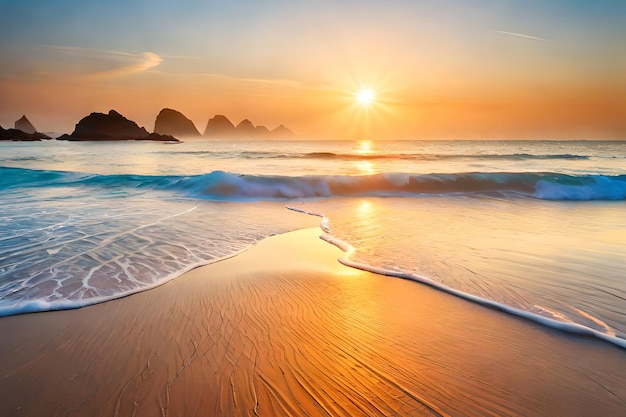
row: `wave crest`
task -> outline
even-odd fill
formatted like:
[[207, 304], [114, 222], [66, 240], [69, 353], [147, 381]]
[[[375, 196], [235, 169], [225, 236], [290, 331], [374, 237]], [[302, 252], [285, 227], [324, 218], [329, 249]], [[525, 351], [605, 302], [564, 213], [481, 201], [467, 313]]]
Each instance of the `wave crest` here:
[[621, 201], [626, 200], [626, 175], [607, 176], [603, 175], [570, 175], [555, 173], [478, 173], [428, 174], [384, 173], [370, 175], [292, 176], [264, 176], [242, 175], [220, 171], [191, 176], [103, 175], [56, 171], [34, 170], [15, 168], [0, 168], [0, 190], [28, 187], [80, 186], [84, 187], [125, 188], [167, 191], [182, 194], [188, 197], [201, 199], [235, 201], [244, 200], [283, 200], [340, 196], [415, 196], [442, 195], [482, 195], [519, 196], [550, 200], [566, 200], [577, 201], [604, 200]]
[[303, 176], [299, 177], [238, 175], [224, 172], [215, 172], [205, 175], [190, 177], [172, 183], [171, 188], [184, 190], [194, 198], [226, 200], [255, 199], [287, 200], [292, 199], [343, 196], [417, 196], [440, 195], [483, 195], [522, 196], [548, 200], [568, 200], [577, 201], [600, 200], [626, 200], [626, 176], [604, 176], [594, 175], [574, 176], [552, 173], [473, 173], [417, 175], [397, 173], [388, 173], [360, 176]]

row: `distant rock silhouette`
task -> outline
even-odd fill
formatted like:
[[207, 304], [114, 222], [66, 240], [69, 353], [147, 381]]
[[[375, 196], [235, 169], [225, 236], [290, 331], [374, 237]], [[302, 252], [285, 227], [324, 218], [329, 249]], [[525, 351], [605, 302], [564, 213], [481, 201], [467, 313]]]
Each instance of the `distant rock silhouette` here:
[[20, 130], [26, 133], [31, 134], [35, 134], [37, 131], [35, 127], [32, 124], [27, 118], [24, 114], [20, 119], [15, 122], [15, 129]]
[[51, 139], [51, 137], [41, 133], [36, 132], [34, 133], [27, 133], [21, 130], [15, 129], [5, 129], [0, 125], [0, 141], [38, 141]]
[[229, 138], [235, 136], [235, 127], [229, 119], [223, 115], [216, 115], [208, 121], [204, 134], [204, 136], [214, 138]]
[[270, 133], [271, 137], [279, 139], [293, 139], [297, 137], [297, 135], [292, 131], [283, 125], [282, 124], [270, 131]]
[[182, 137], [189, 136], [200, 136], [200, 134], [191, 120], [187, 118], [181, 113], [175, 110], [167, 108], [163, 108], [160, 112], [157, 117], [155, 122], [154, 133], [160, 134], [164, 134]]
[[216, 115], [208, 121], [204, 134], [205, 137], [223, 139], [229, 139], [233, 138], [242, 139], [258, 139], [263, 138], [292, 139], [298, 137], [290, 130], [282, 125], [271, 131], [264, 126], [254, 126], [250, 120], [245, 119], [235, 126], [228, 118], [223, 115]]
[[119, 113], [114, 110], [110, 110], [108, 114], [100, 113], [92, 113], [81, 120], [76, 125], [75, 129], [71, 136], [78, 138], [91, 138], [95, 139], [102, 138], [141, 138], [146, 137], [148, 133], [145, 128], [139, 126], [134, 122], [127, 119]]
[[257, 131], [255, 127], [248, 119], [244, 119], [237, 125], [235, 129], [238, 137], [245, 138], [252, 138], [257, 136]]
[[147, 136], [140, 139], [145, 140], [157, 141], [174, 142], [181, 142], [180, 140], [175, 137], [171, 135], [167, 135], [156, 133], [151, 133]]
[[270, 133], [269, 129], [264, 126], [260, 125], [258, 126], [256, 126], [255, 131], [256, 136], [263, 137], [268, 137]]
[[144, 127], [140, 127], [134, 122], [127, 119], [119, 113], [114, 110], [110, 110], [108, 114], [100, 113], [92, 113], [79, 121], [71, 135], [62, 135], [58, 140], [88, 141], [93, 140], [144, 140], [167, 141], [179, 141], [174, 137], [169, 135], [149, 134]]

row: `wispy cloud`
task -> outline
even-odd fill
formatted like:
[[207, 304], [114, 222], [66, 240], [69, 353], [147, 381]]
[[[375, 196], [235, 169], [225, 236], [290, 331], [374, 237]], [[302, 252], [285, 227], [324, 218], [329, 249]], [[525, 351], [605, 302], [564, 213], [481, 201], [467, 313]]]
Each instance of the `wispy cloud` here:
[[198, 76], [206, 77], [228, 82], [241, 83], [249, 83], [249, 84], [281, 86], [288, 87], [296, 89], [309, 88], [309, 86], [299, 81], [284, 79], [258, 78], [254, 78], [241, 76], [229, 75], [217, 73], [197, 73]]
[[36, 48], [31, 56], [18, 56], [14, 58], [15, 65], [23, 75], [40, 76], [64, 76], [96, 78], [118, 78], [147, 71], [157, 66], [163, 62], [163, 58], [152, 52], [135, 53], [68, 46], [55, 46], [45, 45]]
[[543, 38], [538, 37], [520, 33], [506, 31], [498, 30], [494, 30], [494, 32], [507, 35], [523, 38], [536, 41], [544, 42], [548, 42], [548, 40]]
[[164, 60], [158, 55], [151, 52], [144, 52], [144, 53], [137, 55], [128, 54], [126, 63], [117, 68], [108, 69], [95, 74], [93, 75], [104, 77], [118, 77], [146, 71], [159, 65]]

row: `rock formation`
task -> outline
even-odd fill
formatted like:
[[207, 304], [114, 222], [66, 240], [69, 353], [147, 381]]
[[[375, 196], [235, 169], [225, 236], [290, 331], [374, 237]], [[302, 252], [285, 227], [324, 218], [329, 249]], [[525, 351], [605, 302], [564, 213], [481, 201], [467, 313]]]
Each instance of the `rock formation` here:
[[278, 139], [293, 139], [297, 137], [291, 130], [282, 125], [271, 131], [264, 126], [254, 126], [250, 120], [245, 119], [235, 126], [229, 119], [222, 115], [216, 115], [208, 121], [204, 134], [205, 137], [221, 139], [229, 139], [233, 138], [242, 139], [259, 139], [263, 138]]
[[255, 127], [248, 119], [244, 119], [237, 125], [235, 129], [237, 137], [244, 138], [253, 138], [258, 135]]
[[282, 124], [270, 131], [270, 135], [272, 138], [281, 139], [293, 139], [297, 137], [297, 135], [292, 131], [283, 125]]
[[270, 133], [269, 129], [267, 127], [260, 125], [255, 127], [255, 135], [259, 137], [268, 137]]
[[36, 132], [34, 133], [27, 133], [21, 130], [15, 129], [5, 129], [0, 126], [0, 141], [38, 141], [51, 139], [51, 137], [41, 133]]
[[35, 134], [37, 131], [30, 121], [29, 121], [25, 115], [23, 115], [20, 119], [15, 122], [15, 128], [16, 130], [20, 130], [26, 133], [31, 134]]
[[223, 115], [216, 115], [208, 121], [204, 134], [204, 136], [212, 138], [229, 138], [235, 136], [235, 127], [231, 121]]
[[175, 110], [167, 108], [163, 108], [160, 112], [157, 117], [155, 122], [154, 133], [163, 134], [181, 137], [200, 136], [200, 134], [191, 120], [187, 118], [181, 113]]
[[108, 114], [100, 113], [92, 113], [81, 120], [76, 125], [75, 129], [71, 136], [75, 138], [103, 139], [110, 138], [142, 138], [148, 135], [146, 129], [138, 126], [135, 122], [127, 119], [119, 113], [114, 110], [110, 110]]
[[114, 110], [110, 110], [108, 114], [100, 113], [92, 113], [79, 121], [76, 125], [74, 132], [70, 135], [63, 135], [57, 139], [62, 140], [85, 141], [96, 140], [145, 140], [168, 141], [179, 141], [171, 135], [149, 134], [144, 127], [139, 127], [136, 123], [126, 118]]

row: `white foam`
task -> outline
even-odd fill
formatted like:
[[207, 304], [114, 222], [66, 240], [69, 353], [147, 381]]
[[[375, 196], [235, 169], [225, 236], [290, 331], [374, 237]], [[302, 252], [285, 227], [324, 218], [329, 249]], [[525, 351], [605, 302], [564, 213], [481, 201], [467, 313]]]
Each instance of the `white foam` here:
[[626, 349], [626, 339], [619, 338], [612, 334], [603, 333], [580, 324], [569, 322], [564, 322], [549, 318], [487, 299], [457, 290], [423, 276], [408, 273], [393, 271], [387, 269], [374, 267], [364, 264], [352, 261], [349, 256], [354, 253], [355, 249], [347, 243], [330, 235], [326, 234], [320, 237], [345, 252], [337, 261], [347, 266], [381, 275], [406, 279], [425, 284], [441, 291], [478, 304], [514, 315], [554, 329], [573, 334], [594, 337], [603, 340], [620, 347]]
[[346, 266], [381, 275], [410, 280], [424, 284], [441, 291], [478, 304], [522, 318], [566, 333], [596, 338], [605, 341], [622, 348], [626, 349], [626, 340], [615, 336], [615, 332], [604, 333], [577, 323], [561, 321], [523, 310], [485, 298], [461, 291], [421, 275], [377, 267], [353, 261], [351, 257], [357, 250], [348, 243], [331, 235], [328, 225], [328, 219], [322, 214], [291, 207], [286, 207], [291, 210], [323, 218], [321, 228], [325, 233], [319, 238], [337, 247], [345, 253], [337, 260]]
[[[49, 202], [45, 213], [40, 210], [36, 217], [25, 204], [5, 207], [5, 211], [15, 210], [15, 221], [0, 231], [0, 316], [31, 312], [77, 308], [118, 298], [157, 287], [194, 268], [235, 256], [265, 237], [297, 228], [301, 221], [294, 217], [276, 216], [276, 211], [284, 210], [282, 204], [264, 203], [257, 205], [244, 205], [237, 203], [206, 203], [170, 202], [148, 199], [130, 200], [126, 199], [91, 202], [85, 205], [55, 207]], [[56, 225], [69, 217], [61, 230], [49, 230], [48, 225]]]

